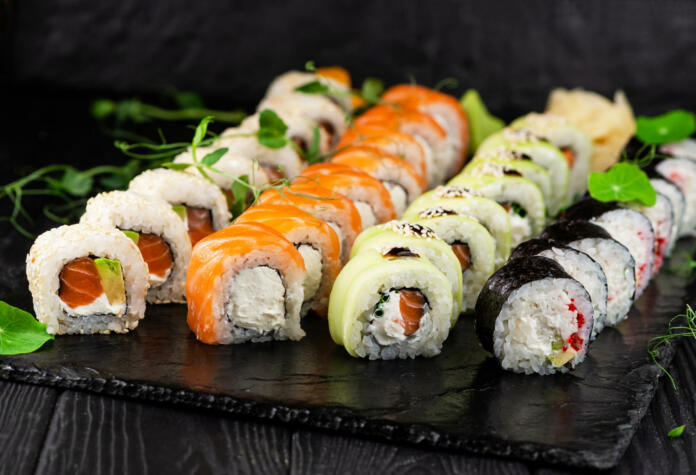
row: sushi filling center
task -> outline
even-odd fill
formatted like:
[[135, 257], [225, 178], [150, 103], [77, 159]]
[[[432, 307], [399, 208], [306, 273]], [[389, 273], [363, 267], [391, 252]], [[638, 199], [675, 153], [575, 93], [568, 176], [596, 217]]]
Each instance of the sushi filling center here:
[[188, 232], [192, 246], [196, 244], [199, 241], [215, 231], [212, 222], [212, 215], [210, 210], [202, 207], [192, 207], [186, 206], [186, 220]]
[[383, 184], [387, 189], [389, 193], [396, 212], [397, 216], [401, 216], [405, 211], [408, 205], [408, 195], [406, 190], [399, 184], [387, 181], [384, 181]]
[[266, 266], [242, 269], [232, 280], [228, 287], [228, 300], [225, 306], [225, 313], [229, 321], [236, 326], [261, 332], [268, 332], [279, 328], [284, 324], [285, 316], [285, 288], [280, 275], [276, 270]]
[[73, 260], [64, 266], [59, 275], [59, 296], [62, 307], [66, 314], [76, 316], [111, 315], [118, 317], [124, 315], [126, 308], [126, 299], [125, 288], [121, 266], [118, 261], [104, 258], [83, 257]]
[[372, 208], [368, 203], [363, 201], [355, 200], [354, 204], [360, 214], [362, 226], [363, 230], [378, 224], [378, 221]]
[[510, 221], [511, 239], [511, 247], [513, 248], [533, 235], [530, 220], [527, 211], [517, 203], [503, 202], [501, 204], [508, 213]]
[[461, 266], [462, 272], [465, 272], [471, 265], [471, 256], [470, 249], [467, 243], [459, 242], [455, 242], [450, 245]]
[[575, 154], [574, 149], [568, 146], [566, 147], [560, 147], [561, 151], [565, 158], [567, 163], [570, 169], [573, 165], [575, 160]]
[[387, 346], [400, 342], [415, 334], [420, 327], [421, 319], [427, 315], [429, 311], [427, 300], [420, 290], [414, 289], [394, 289], [382, 294], [369, 319], [369, 325], [368, 330], [380, 345]]
[[150, 288], [154, 288], [163, 284], [168, 278], [171, 273], [173, 266], [173, 259], [171, 249], [163, 238], [154, 234], [148, 233], [141, 233], [129, 230], [122, 231], [132, 240], [136, 243], [141, 254], [148, 267]]
[[306, 271], [303, 285], [305, 302], [310, 301], [316, 294], [322, 282], [322, 257], [319, 251], [309, 244], [300, 244], [298, 247], [298, 252], [303, 256]]

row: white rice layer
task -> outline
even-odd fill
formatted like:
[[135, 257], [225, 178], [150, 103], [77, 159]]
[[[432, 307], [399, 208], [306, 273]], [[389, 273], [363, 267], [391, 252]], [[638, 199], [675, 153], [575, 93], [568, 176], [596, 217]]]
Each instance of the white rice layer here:
[[607, 312], [605, 326], [613, 326], [625, 319], [634, 299], [635, 289], [635, 276], [634, 269], [635, 261], [626, 247], [614, 240], [597, 238], [587, 238], [569, 243], [568, 245], [588, 255], [600, 265], [605, 275], [607, 283]]
[[696, 163], [690, 160], [674, 158], [663, 161], [657, 165], [656, 169], [669, 180], [678, 186], [685, 199], [685, 208], [679, 232], [680, 237], [693, 235], [696, 230]]
[[408, 193], [404, 187], [399, 184], [388, 181], [384, 181], [382, 182], [389, 192], [392, 202], [394, 206], [397, 217], [397, 219], [401, 217], [406, 209], [409, 203]]
[[[537, 373], [543, 375], [569, 371], [567, 365], [556, 367], [548, 358], [560, 351], [552, 348], [553, 343], [560, 341], [566, 346], [575, 333], [584, 341], [583, 345], [568, 363], [573, 368], [584, 360], [586, 352], [586, 344], [590, 336], [593, 310], [589, 295], [579, 282], [571, 279], [560, 279], [544, 278], [524, 285], [512, 292], [503, 306], [495, 324], [493, 339], [494, 353], [504, 369], [520, 373], [530, 374]], [[579, 325], [578, 313], [584, 316], [584, 324]]]
[[627, 204], [626, 206], [639, 212], [648, 218], [652, 226], [655, 236], [653, 268], [653, 274], [657, 273], [661, 267], [664, 259], [668, 255], [671, 244], [674, 219], [671, 202], [667, 196], [657, 191], [656, 203], [652, 206], [647, 206], [632, 202]]
[[675, 184], [663, 179], [651, 179], [651, 183], [657, 192], [666, 196], [669, 200], [672, 207], [673, 218], [672, 221], [671, 238], [665, 256], [670, 255], [677, 241], [680, 234], [680, 228], [683, 218], [685, 206], [685, 200], [684, 195]]
[[320, 252], [310, 244], [302, 244], [297, 247], [299, 252], [302, 256], [305, 264], [306, 273], [303, 285], [305, 302], [311, 301], [316, 294], [322, 282], [322, 256]]

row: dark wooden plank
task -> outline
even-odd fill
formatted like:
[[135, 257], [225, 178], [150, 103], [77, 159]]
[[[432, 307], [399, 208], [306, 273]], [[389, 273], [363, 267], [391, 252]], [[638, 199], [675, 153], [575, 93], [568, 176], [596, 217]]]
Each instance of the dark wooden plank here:
[[55, 389], [18, 383], [0, 382], [0, 474], [22, 474], [33, 473], [34, 468], [41, 449], [56, 401], [58, 393]]
[[421, 473], [444, 474], [466, 473], [489, 474], [526, 474], [530, 472], [524, 464], [511, 461], [438, 451], [431, 451], [355, 438], [311, 431], [302, 431], [294, 432], [292, 439], [291, 474], [320, 473], [377, 473], [382, 474]]
[[[696, 473], [696, 370], [696, 340], [682, 342], [669, 369], [676, 382], [679, 391], [675, 391], [666, 377], [662, 378], [655, 396], [630, 445], [617, 467], [608, 473], [619, 475], [641, 473], [664, 473], [677, 474]], [[687, 425], [684, 434], [679, 438], [670, 438], [666, 435], [673, 427]], [[564, 470], [543, 468], [536, 471], [536, 475], [555, 475], [563, 473], [571, 473]]]
[[226, 415], [210, 412], [187, 411], [66, 390], [59, 398], [37, 469], [37, 473], [74, 473], [88, 468], [93, 473], [127, 474], [132, 473], [286, 473], [289, 466], [290, 431], [276, 426], [233, 420]]

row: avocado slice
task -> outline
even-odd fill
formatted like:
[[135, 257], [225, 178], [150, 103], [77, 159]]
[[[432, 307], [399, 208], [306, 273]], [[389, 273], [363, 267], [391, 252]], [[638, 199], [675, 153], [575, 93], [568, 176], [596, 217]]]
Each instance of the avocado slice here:
[[123, 233], [137, 245], [139, 240], [139, 233], [129, 230], [121, 230]]
[[185, 205], [172, 205], [172, 208], [182, 220], [186, 221], [187, 217], [187, 209]]
[[119, 261], [106, 258], [95, 258], [94, 261], [97, 271], [101, 279], [103, 289], [110, 304], [113, 305], [120, 305], [125, 304], [125, 288], [121, 265]]
[[575, 357], [577, 353], [572, 347], [568, 347], [566, 350], [547, 357], [552, 364], [557, 368], [562, 366]]

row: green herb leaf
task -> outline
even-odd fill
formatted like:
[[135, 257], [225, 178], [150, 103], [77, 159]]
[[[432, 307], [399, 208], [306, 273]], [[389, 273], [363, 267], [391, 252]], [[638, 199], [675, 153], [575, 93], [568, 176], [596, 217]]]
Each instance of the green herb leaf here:
[[438, 91], [439, 91], [445, 88], [451, 89], [455, 89], [459, 86], [459, 82], [456, 78], [452, 77], [448, 77], [441, 80], [432, 88]]
[[302, 85], [295, 88], [295, 91], [307, 94], [329, 94], [330, 90], [328, 85], [324, 84], [317, 80], [315, 80]]
[[319, 126], [313, 126], [313, 137], [312, 142], [309, 147], [307, 151], [303, 153], [303, 157], [309, 164], [313, 164], [319, 162], [321, 158], [320, 155], [319, 145], [320, 139], [320, 130]]
[[205, 155], [201, 161], [202, 164], [206, 166], [212, 166], [220, 160], [227, 152], [229, 148], [221, 148], [216, 150]]
[[116, 108], [116, 104], [114, 101], [107, 99], [96, 99], [91, 105], [91, 112], [92, 116], [98, 120], [102, 120], [106, 118], [114, 113]]
[[207, 129], [209, 124], [213, 121], [213, 116], [205, 116], [200, 122], [196, 128], [194, 136], [192, 143], [193, 147], [198, 147], [204, 139], [207, 133]]
[[71, 167], [64, 172], [64, 173], [60, 181], [60, 184], [63, 189], [74, 196], [86, 196], [91, 190], [93, 183], [93, 178], [90, 176]]
[[230, 205], [230, 210], [234, 218], [242, 214], [246, 208], [246, 198], [250, 188], [248, 175], [242, 175], [239, 179], [232, 184], [231, 193], [234, 200]]
[[643, 143], [654, 145], [679, 141], [691, 136], [696, 130], [696, 119], [693, 113], [683, 110], [674, 110], [662, 115], [654, 117], [639, 116], [636, 121], [636, 135]]
[[274, 131], [277, 135], [284, 136], [288, 128], [284, 122], [273, 110], [269, 109], [264, 109], [259, 116], [259, 125], [260, 129], [270, 131]]
[[314, 61], [312, 60], [308, 60], [305, 64], [305, 70], [312, 72], [314, 72], [316, 71], [316, 67]]
[[606, 172], [592, 172], [589, 177], [588, 182], [588, 190], [591, 196], [597, 200], [603, 202], [618, 201], [622, 202], [633, 201], [639, 202], [647, 206], [651, 206], [655, 204], [657, 195], [646, 174], [636, 165], [632, 163], [619, 162]]
[[190, 163], [178, 163], [168, 162], [162, 164], [163, 167], [171, 169], [177, 171], [181, 171], [185, 170], [191, 166], [193, 165]]
[[683, 433], [685, 429], [685, 425], [681, 425], [670, 430], [667, 435], [672, 438], [676, 438], [680, 437]]
[[271, 132], [261, 129], [257, 133], [257, 138], [260, 144], [268, 148], [275, 149], [279, 149], [285, 146], [289, 141], [283, 136], [278, 136], [275, 132]]
[[0, 354], [5, 355], [11, 355], [29, 353], [36, 351], [48, 341], [55, 338], [46, 332], [46, 325], [36, 320], [31, 314], [4, 302], [0, 300]]
[[201, 97], [197, 93], [184, 91], [179, 91], [175, 89], [172, 91], [172, 95], [178, 106], [183, 109], [200, 108], [204, 108], [204, 103]]
[[384, 90], [384, 83], [380, 79], [374, 78], [368, 78], [363, 81], [361, 91], [361, 95], [364, 100], [370, 104], [374, 104], [378, 103], [382, 94]]
[[477, 91], [473, 89], [468, 89], [461, 100], [461, 105], [466, 111], [468, 115], [471, 133], [471, 149], [473, 153], [485, 139], [490, 135], [502, 129], [505, 125], [504, 121], [490, 114]]

